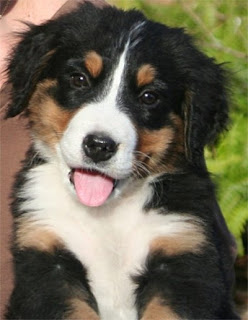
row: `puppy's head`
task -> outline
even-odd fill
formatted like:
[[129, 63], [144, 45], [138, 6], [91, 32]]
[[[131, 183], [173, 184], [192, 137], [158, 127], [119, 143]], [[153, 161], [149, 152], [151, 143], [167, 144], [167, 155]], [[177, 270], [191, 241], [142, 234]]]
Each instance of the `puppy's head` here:
[[136, 11], [125, 12], [111, 7], [99, 9], [88, 3], [74, 12], [39, 26], [31, 26], [17, 47], [9, 64], [9, 81], [13, 87], [11, 103], [6, 117], [13, 117], [23, 112], [28, 118], [36, 148], [40, 152], [49, 160], [56, 158], [64, 168], [64, 174], [70, 173], [70, 180], [75, 187], [79, 198], [84, 204], [95, 206], [103, 204], [126, 179], [132, 176], [137, 178], [149, 175], [184, 170], [188, 165], [200, 167], [204, 165], [203, 150], [205, 145], [212, 142], [225, 127], [227, 120], [227, 106], [223, 72], [221, 68], [194, 47], [191, 38], [180, 29], [168, 27], [148, 20], [140, 13]]

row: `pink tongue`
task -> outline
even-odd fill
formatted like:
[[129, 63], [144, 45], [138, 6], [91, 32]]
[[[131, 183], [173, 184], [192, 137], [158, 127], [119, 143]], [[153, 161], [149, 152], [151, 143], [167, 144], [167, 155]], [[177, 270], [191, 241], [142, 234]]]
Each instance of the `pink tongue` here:
[[74, 183], [77, 195], [79, 199], [83, 204], [87, 206], [94, 207], [101, 206], [107, 199], [113, 190], [113, 186], [114, 182], [112, 178], [104, 176], [98, 173], [94, 172], [90, 172], [78, 169], [74, 170]]

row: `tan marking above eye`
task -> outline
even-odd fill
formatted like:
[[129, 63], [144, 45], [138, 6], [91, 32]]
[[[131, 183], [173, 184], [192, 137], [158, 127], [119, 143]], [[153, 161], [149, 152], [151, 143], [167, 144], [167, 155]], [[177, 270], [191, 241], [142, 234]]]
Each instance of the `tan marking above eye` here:
[[66, 319], [71, 320], [100, 320], [100, 318], [94, 310], [84, 301], [75, 298], [70, 300], [69, 305], [71, 306], [71, 310], [67, 316], [66, 315]]
[[153, 82], [156, 74], [156, 70], [155, 69], [152, 65], [148, 64], [145, 64], [141, 66], [137, 73], [137, 83], [138, 87], [141, 87], [149, 84]]
[[164, 305], [159, 297], [154, 297], [148, 304], [145, 310], [141, 319], [142, 320], [179, 320], [180, 318], [171, 308], [170, 306], [166, 305]]
[[84, 60], [85, 66], [93, 78], [95, 78], [99, 76], [103, 68], [103, 60], [101, 56], [96, 52], [95, 51], [91, 51], [87, 53], [85, 58]]

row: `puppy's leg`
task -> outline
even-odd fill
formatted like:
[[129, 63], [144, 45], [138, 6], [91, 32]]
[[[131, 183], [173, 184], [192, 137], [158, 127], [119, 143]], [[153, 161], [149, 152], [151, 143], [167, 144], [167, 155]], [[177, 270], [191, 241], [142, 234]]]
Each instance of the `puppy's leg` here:
[[87, 279], [87, 274], [85, 269], [79, 261], [69, 252], [63, 248], [56, 247], [52, 252], [40, 251], [35, 248], [15, 249], [14, 252], [15, 274], [16, 274], [15, 285], [6, 314], [6, 319], [69, 319], [92, 320], [99, 320], [98, 316], [97, 305], [94, 297], [91, 292]]
[[137, 277], [136, 281], [138, 285], [137, 298], [138, 311], [140, 320], [167, 320], [190, 319], [240, 319], [234, 312], [222, 278], [222, 274], [215, 250], [211, 248], [199, 253], [186, 253], [175, 255], [167, 255], [162, 251], [158, 251], [151, 254], [148, 258], [146, 268], [143, 274]]

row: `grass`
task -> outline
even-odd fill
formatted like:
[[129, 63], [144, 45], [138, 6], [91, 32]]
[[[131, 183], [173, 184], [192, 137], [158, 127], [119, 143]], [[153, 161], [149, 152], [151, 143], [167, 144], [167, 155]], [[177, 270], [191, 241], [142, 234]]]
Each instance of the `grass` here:
[[160, 1], [154, 0], [110, 0], [109, 2], [125, 9], [135, 8], [140, 9], [151, 19], [171, 26], [184, 27], [188, 33], [192, 34], [197, 40], [197, 44], [208, 56], [215, 57], [218, 63], [226, 62], [226, 67], [230, 70], [231, 106], [231, 122], [229, 130], [220, 140], [219, 144], [214, 148], [206, 150], [206, 156], [209, 170], [213, 175], [218, 187], [218, 197], [224, 216], [231, 231], [236, 237], [238, 245], [238, 251], [241, 256], [244, 252], [243, 244], [241, 240], [241, 235], [248, 220], [247, 192], [248, 188], [248, 164], [247, 143], [248, 139], [247, 120], [248, 107], [247, 104], [247, 70], [248, 26], [247, 22], [248, 18], [248, 2], [244, 0], [167, 0]]

